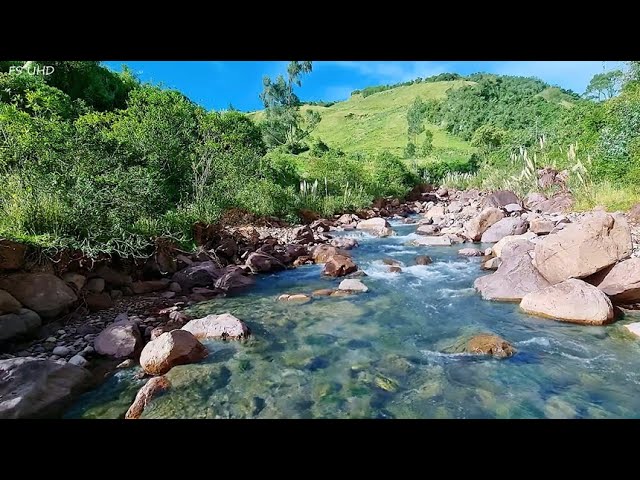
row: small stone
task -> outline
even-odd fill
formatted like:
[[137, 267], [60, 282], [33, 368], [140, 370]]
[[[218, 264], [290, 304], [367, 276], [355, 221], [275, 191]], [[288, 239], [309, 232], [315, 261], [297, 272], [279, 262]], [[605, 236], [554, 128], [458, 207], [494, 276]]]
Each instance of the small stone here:
[[116, 366], [117, 369], [124, 369], [133, 367], [135, 365], [135, 361], [132, 359], [127, 359], [125, 360]]
[[182, 288], [179, 283], [175, 282], [171, 282], [169, 286], [169, 289], [171, 292], [180, 293], [182, 292]]
[[401, 267], [395, 266], [389, 266], [388, 269], [389, 272], [392, 273], [401, 273], [402, 271]]
[[428, 265], [432, 263], [432, 260], [429, 256], [425, 255], [417, 255], [415, 259], [416, 265]]
[[44, 341], [50, 343], [55, 343], [57, 341], [56, 337], [50, 336], [52, 337], [49, 337]]
[[70, 353], [70, 349], [68, 347], [62, 346], [58, 346], [53, 349], [53, 355], [56, 355], [62, 357], [66, 356]]
[[57, 334], [61, 335], [65, 335], [66, 333], [66, 331], [62, 329], [61, 329], [57, 331]]
[[166, 299], [170, 299], [175, 297], [176, 296], [176, 292], [172, 291], [166, 291], [161, 294], [162, 297]]
[[81, 367], [87, 366], [88, 362], [84, 357], [78, 354], [74, 356], [67, 362]]
[[[60, 357], [57, 355], [53, 355], [49, 357], [52, 360], [58, 360]], [[26, 352], [21, 352], [17, 355], [20, 356], [28, 356], [28, 353]]]
[[93, 354], [95, 351], [95, 349], [91, 346], [86, 346], [82, 351], [81, 353], [85, 355]]
[[115, 300], [120, 298], [123, 297], [123, 293], [121, 290], [115, 289], [113, 290], [111, 290], [110, 294], [112, 299]]

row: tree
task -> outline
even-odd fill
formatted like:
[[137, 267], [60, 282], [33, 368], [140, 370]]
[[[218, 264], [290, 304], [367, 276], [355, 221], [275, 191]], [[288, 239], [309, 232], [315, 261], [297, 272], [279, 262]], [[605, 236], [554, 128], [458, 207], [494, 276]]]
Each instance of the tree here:
[[506, 136], [506, 132], [499, 128], [489, 124], [480, 126], [475, 132], [472, 137], [471, 142], [472, 145], [483, 149], [489, 151], [500, 147]]
[[406, 158], [411, 158], [415, 156], [416, 150], [415, 144], [411, 142], [409, 142], [405, 148], [405, 154]]
[[407, 114], [408, 130], [407, 130], [409, 142], [415, 145], [417, 136], [425, 130], [423, 123], [425, 112], [425, 105], [419, 97], [417, 97], [409, 108]]
[[425, 129], [425, 138], [424, 142], [422, 146], [422, 155], [426, 157], [427, 156], [433, 151], [433, 133], [431, 130], [427, 129], [426, 131]]
[[594, 75], [585, 91], [585, 97], [600, 100], [606, 100], [613, 97], [620, 91], [623, 80], [623, 73], [619, 70], [615, 70]]
[[263, 131], [266, 144], [270, 147], [284, 146], [289, 151], [296, 152], [302, 150], [301, 141], [308, 135], [310, 128], [302, 128], [302, 119], [299, 111], [300, 101], [294, 90], [294, 86], [301, 87], [301, 75], [312, 72], [312, 61], [291, 61], [287, 68], [287, 79], [280, 74], [275, 81], [268, 77], [263, 78], [263, 91], [260, 96], [266, 111], [266, 119], [263, 125]]

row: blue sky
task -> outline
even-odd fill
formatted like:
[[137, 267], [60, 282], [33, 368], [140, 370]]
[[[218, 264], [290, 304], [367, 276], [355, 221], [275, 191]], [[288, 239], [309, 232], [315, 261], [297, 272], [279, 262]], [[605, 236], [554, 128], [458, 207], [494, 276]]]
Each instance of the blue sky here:
[[[450, 62], [434, 61], [322, 61], [313, 63], [313, 72], [303, 79], [302, 87], [297, 90], [299, 97], [307, 101], [334, 101], [347, 99], [351, 91], [368, 86], [401, 82], [445, 72], [455, 72], [463, 75], [478, 72], [528, 76], [534, 76], [552, 84], [583, 93], [592, 76], [603, 71], [603, 61], [454, 61]], [[103, 63], [110, 68], [119, 71], [122, 64], [126, 64], [143, 80], [177, 89], [205, 108], [219, 110], [228, 108], [230, 103], [239, 110], [248, 111], [263, 108], [259, 96], [262, 89], [262, 79], [264, 75], [273, 77], [286, 72], [286, 61], [112, 61]], [[604, 62], [606, 70], [623, 67], [622, 62]]]

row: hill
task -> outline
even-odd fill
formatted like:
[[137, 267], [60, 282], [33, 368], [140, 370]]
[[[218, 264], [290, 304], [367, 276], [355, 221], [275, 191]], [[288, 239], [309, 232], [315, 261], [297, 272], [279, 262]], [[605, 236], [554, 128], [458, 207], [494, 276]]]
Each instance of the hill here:
[[[446, 98], [448, 91], [474, 83], [464, 80], [428, 83], [417, 83], [407, 86], [400, 86], [364, 97], [359, 93], [351, 96], [348, 100], [325, 107], [304, 105], [301, 110], [309, 109], [317, 111], [321, 116], [321, 120], [311, 134], [314, 138], [319, 138], [331, 147], [338, 148], [348, 153], [354, 152], [377, 153], [385, 149], [397, 155], [402, 155], [407, 142], [407, 110], [417, 97], [436, 100]], [[431, 124], [424, 125], [433, 132], [433, 144], [436, 149], [454, 151], [466, 154], [473, 150], [469, 143], [446, 132], [438, 126]], [[265, 113], [259, 111], [250, 113], [250, 117], [259, 122]], [[418, 138], [418, 145], [424, 140], [424, 132]]]

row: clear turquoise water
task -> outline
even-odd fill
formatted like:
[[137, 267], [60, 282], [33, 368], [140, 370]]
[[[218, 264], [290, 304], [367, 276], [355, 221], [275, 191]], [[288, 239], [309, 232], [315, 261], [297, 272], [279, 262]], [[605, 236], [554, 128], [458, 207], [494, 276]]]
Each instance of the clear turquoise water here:
[[[340, 298], [318, 298], [307, 304], [289, 304], [275, 301], [280, 293], [311, 293], [314, 289], [336, 287], [341, 280], [320, 278], [321, 266], [314, 265], [260, 277], [252, 291], [238, 296], [197, 304], [192, 313], [201, 315], [230, 312], [247, 322], [254, 335], [248, 342], [206, 341], [211, 354], [199, 364], [175, 367], [167, 374], [173, 389], [151, 402], [142, 418], [623, 418], [640, 417], [640, 342], [627, 334], [621, 325], [635, 320], [630, 316], [608, 327], [583, 327], [533, 317], [520, 313], [517, 305], [483, 301], [472, 287], [474, 279], [483, 274], [479, 260], [457, 257], [459, 247], [411, 247], [403, 245], [414, 236], [415, 225], [393, 225], [399, 236], [379, 239], [357, 233], [361, 246], [351, 251], [356, 262], [369, 275], [361, 280], [371, 289], [366, 293]], [[143, 381], [133, 379], [136, 368], [118, 372], [99, 388], [83, 396], [66, 415], [71, 418], [117, 418], [123, 415]], [[465, 336], [483, 332], [499, 334], [518, 349], [516, 356], [503, 360], [442, 352]], [[402, 274], [389, 274], [380, 259], [393, 258], [404, 263]], [[413, 265], [417, 254], [429, 254], [435, 262], [427, 266]]]

